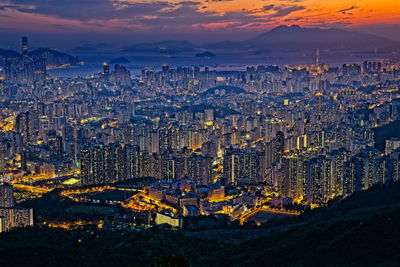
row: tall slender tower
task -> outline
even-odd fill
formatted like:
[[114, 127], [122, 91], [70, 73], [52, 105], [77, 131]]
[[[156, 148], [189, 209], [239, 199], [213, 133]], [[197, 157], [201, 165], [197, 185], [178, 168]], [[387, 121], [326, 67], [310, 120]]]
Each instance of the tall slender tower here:
[[24, 36], [23, 38], [22, 36], [22, 55], [23, 57], [28, 56], [28, 38]]

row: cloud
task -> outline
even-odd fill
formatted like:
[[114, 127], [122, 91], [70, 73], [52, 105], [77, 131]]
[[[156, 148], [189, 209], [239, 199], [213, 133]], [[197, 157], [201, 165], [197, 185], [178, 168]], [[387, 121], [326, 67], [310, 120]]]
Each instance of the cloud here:
[[[162, 9], [174, 7], [173, 3], [159, 1], [153, 2], [137, 2], [139, 3], [124, 1], [92, 0], [81, 0], [77, 1], [73, 0], [61, 0], [57, 1], [49, 0], [12, 0], [15, 9], [22, 12], [35, 13], [71, 19], [75, 19], [83, 21], [87, 20], [96, 19], [105, 20], [110, 19], [121, 18], [121, 19], [145, 13], [155, 13], [162, 12]], [[20, 7], [28, 4], [32, 7], [29, 9], [22, 8]]]
[[35, 9], [35, 6], [27, 4], [18, 4], [7, 1], [3, 1], [5, 2], [0, 2], [0, 9], [1, 11], [10, 10], [19, 9], [17, 10], [22, 10], [26, 11]]
[[275, 5], [271, 4], [271, 5], [264, 6], [263, 9], [265, 11], [272, 10], [273, 9]]
[[[134, 2], [126, 0], [82, 0], [78, 1], [72, 0], [13, 0], [7, 3], [7, 8], [19, 12], [35, 15], [47, 16], [47, 18], [65, 19], [79, 22], [87, 26], [98, 27], [103, 27], [106, 31], [109, 27], [116, 29], [137, 29], [162, 31], [173, 30], [171, 31], [181, 30], [200, 29], [199, 25], [213, 25], [212, 29], [219, 28], [228, 28], [230, 29], [241, 28], [245, 25], [250, 25], [260, 20], [267, 21], [272, 19], [264, 16], [266, 14], [258, 14], [253, 10], [248, 10], [221, 12], [211, 11], [204, 8], [204, 2], [191, 1], [173, 2], [164, 1], [146, 2]], [[264, 10], [273, 9], [277, 16], [290, 13], [296, 10], [272, 5]], [[210, 1], [233, 1], [231, 0], [207, 0]], [[59, 24], [57, 23], [49, 23], [49, 26]]]
[[205, 2], [207, 3], [212, 2], [231, 2], [234, 0], [206, 0]]
[[0, 0], [0, 24], [2, 28], [12, 32], [19, 28], [23, 32], [46, 32], [63, 33], [63, 24], [66, 31], [80, 33], [95, 31], [101, 33], [123, 34], [138, 33], [159, 35], [164, 34], [189, 34], [226, 32], [226, 36], [231, 32], [265, 31], [285, 23], [295, 23], [302, 26], [343, 27], [349, 26], [354, 18], [350, 13], [357, 8], [358, 14], [362, 9], [356, 6], [342, 6], [338, 5], [332, 10], [328, 10], [320, 4], [311, 5], [309, 0], [260, 0], [256, 2], [252, 1], [224, 0], [190, 0], [186, 1], [174, 0]]
[[[43, 15], [67, 19], [78, 20], [87, 23], [91, 21], [127, 20], [133, 23], [137, 22], [150, 21], [147, 17], [155, 17], [162, 22], [184, 22], [187, 24], [197, 24], [201, 22], [206, 23], [226, 22], [227, 19], [233, 19], [236, 24], [246, 24], [258, 19], [262, 14], [258, 14], [254, 11], [248, 10], [224, 12], [209, 11], [205, 7], [204, 3], [211, 2], [232, 1], [234, 0], [207, 0], [204, 2], [191, 1], [171, 2], [164, 0], [148, 2], [136, 2], [128, 0], [60, 0], [56, 1], [52, 0], [10, 0], [5, 8], [14, 9], [20, 12]], [[275, 5], [271, 4], [263, 7], [261, 11], [274, 11], [274, 13], [268, 15], [270, 18], [287, 16], [294, 12], [304, 9], [304, 6], [282, 4], [284, 5]], [[155, 21], [151, 22], [155, 24], [160, 24]], [[238, 21], [243, 19], [243, 22]]]
[[349, 11], [359, 8], [356, 6], [352, 6], [344, 9], [339, 10], [338, 13], [340, 13]]
[[356, 6], [352, 6], [347, 8], [346, 8], [336, 11], [339, 13], [350, 15], [352, 15], [352, 13], [347, 12], [350, 11], [357, 9], [359, 8]]
[[275, 17], [284, 17], [289, 15], [292, 13], [305, 9], [305, 7], [303, 6], [276, 6], [272, 9], [276, 11], [272, 16]]

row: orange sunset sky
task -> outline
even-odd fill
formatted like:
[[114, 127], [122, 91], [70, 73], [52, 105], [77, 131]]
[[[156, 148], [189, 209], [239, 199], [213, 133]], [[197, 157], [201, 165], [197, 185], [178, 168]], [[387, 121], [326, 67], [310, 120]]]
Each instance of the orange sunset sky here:
[[239, 0], [168, 1], [106, 0], [6, 0], [0, 2], [0, 33], [22, 33], [26, 32], [37, 33], [90, 34], [120, 34], [133, 33], [145, 36], [155, 35], [170, 36], [203, 36], [207, 34], [216, 38], [233, 39], [248, 35], [252, 33], [266, 31], [272, 28], [283, 24], [287, 25], [296, 24], [305, 27], [340, 28], [351, 29], [377, 34], [396, 39], [400, 38], [400, 0], [361, 0], [357, 1], [339, 0]]

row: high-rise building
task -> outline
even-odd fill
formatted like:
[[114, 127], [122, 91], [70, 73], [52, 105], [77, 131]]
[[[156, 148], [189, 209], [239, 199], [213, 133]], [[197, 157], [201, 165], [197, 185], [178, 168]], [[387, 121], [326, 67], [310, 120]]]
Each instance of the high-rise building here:
[[30, 141], [30, 118], [29, 114], [30, 115], [29, 111], [27, 112], [23, 112], [17, 115], [16, 120], [16, 125], [15, 127], [17, 132], [21, 133], [22, 137], [23, 137], [23, 142], [26, 143]]
[[6, 230], [6, 217], [2, 216], [0, 216], [0, 233], [3, 232], [7, 231]]
[[48, 137], [48, 145], [50, 153], [50, 159], [54, 161], [61, 160], [63, 156], [63, 149], [62, 136], [52, 135]]
[[350, 160], [346, 162], [344, 166], [343, 187], [343, 194], [344, 198], [349, 196], [355, 192], [360, 191], [362, 188], [362, 182], [365, 171], [364, 165], [361, 157], [357, 156], [353, 156]]
[[315, 203], [322, 204], [328, 201], [332, 197], [331, 188], [331, 173], [332, 175], [331, 168], [332, 164], [330, 159], [324, 156], [320, 156], [305, 162], [305, 176], [304, 195], [304, 199], [309, 203]]
[[115, 181], [116, 174], [115, 171], [115, 146], [111, 145], [107, 145], [109, 146], [105, 146], [103, 150], [104, 156], [104, 182], [107, 183], [111, 183]]
[[[121, 66], [117, 64], [115, 64], [113, 73], [112, 74], [113, 81], [117, 83], [122, 85], [126, 85], [130, 83], [130, 71], [128, 70], [123, 66]], [[106, 70], [105, 73], [106, 75]]]
[[282, 195], [288, 197], [290, 197], [296, 200], [303, 200], [304, 175], [303, 160], [299, 155], [295, 153], [291, 153], [282, 157], [282, 173], [281, 180], [278, 186]]
[[23, 38], [22, 36], [22, 43], [21, 41], [22, 49], [22, 55], [23, 57], [27, 57], [28, 55], [28, 38], [24, 36]]
[[397, 168], [396, 160], [387, 155], [385, 156], [376, 158], [374, 163], [375, 171], [375, 183], [385, 183], [390, 182], [394, 180], [395, 168], [396, 166]]
[[213, 182], [212, 179], [212, 159], [211, 157], [203, 156], [198, 156], [194, 155], [188, 159], [188, 167], [189, 177], [191, 177], [196, 184], [201, 185], [206, 185]]
[[127, 178], [127, 161], [125, 148], [118, 144], [115, 149], [115, 175], [114, 182], [126, 180]]
[[3, 183], [5, 184], [0, 185], [0, 207], [12, 207], [16, 204], [15, 203], [13, 195], [13, 186], [7, 183]]
[[214, 110], [212, 109], [206, 109], [204, 113], [205, 113], [205, 121], [208, 122], [212, 122], [214, 119]]
[[6, 164], [6, 160], [8, 155], [7, 147], [7, 144], [0, 144], [0, 182], [4, 180], [5, 176], [6, 169], [5, 171]]
[[13, 207], [5, 208], [1, 208], [0, 206], [0, 217], [4, 217], [5, 229], [9, 230], [13, 228], [31, 226], [33, 225], [33, 209], [31, 208]]
[[397, 137], [393, 137], [391, 138], [386, 140], [385, 143], [385, 153], [386, 155], [390, 155], [391, 152], [399, 147], [400, 147], [400, 139]]
[[91, 174], [92, 176], [91, 183], [96, 184], [100, 184], [104, 183], [104, 160], [103, 151], [101, 147], [97, 146], [91, 149], [91, 166], [92, 170]]
[[141, 154], [138, 146], [134, 146], [128, 145], [122, 146], [119, 144], [111, 144], [106, 146], [101, 145], [97, 145], [80, 151], [80, 165], [81, 173], [80, 173], [82, 184], [84, 185], [107, 184], [134, 178], [138, 178], [144, 175], [140, 172], [142, 168], [141, 163]]
[[82, 185], [90, 185], [94, 183], [92, 179], [92, 171], [91, 154], [89, 149], [84, 149], [79, 152], [80, 167], [80, 176]]
[[362, 182], [362, 189], [366, 190], [372, 186], [376, 183], [376, 174], [375, 161], [378, 157], [380, 152], [376, 149], [372, 147], [367, 147], [361, 151], [361, 157], [364, 163], [364, 176]]
[[276, 134], [276, 136], [273, 141], [274, 142], [275, 152], [276, 154], [281, 155], [282, 155], [285, 149], [285, 137], [283, 132], [282, 131], [278, 131]]
[[103, 77], [105, 81], [108, 81], [110, 77], [110, 67], [107, 63], [103, 63]]
[[275, 151], [275, 142], [268, 142], [266, 143], [265, 144], [265, 166], [268, 168], [275, 162], [277, 161], [277, 155]]
[[237, 184], [241, 180], [246, 180], [253, 183], [263, 181], [264, 177], [264, 158], [261, 154], [254, 152], [246, 152], [241, 150], [229, 149], [225, 151], [223, 166], [224, 174], [225, 184]]
[[344, 149], [339, 149], [341, 150], [336, 150], [332, 151], [329, 155], [330, 160], [331, 158], [332, 166], [331, 165], [332, 170], [331, 191], [334, 196], [339, 196], [343, 195], [343, 185], [344, 169], [344, 165], [347, 160], [348, 160], [348, 156], [349, 152]]
[[125, 147], [126, 153], [127, 159], [126, 157], [127, 171], [127, 179], [132, 179], [141, 177], [140, 176], [140, 151], [139, 146], [135, 145], [126, 145]]

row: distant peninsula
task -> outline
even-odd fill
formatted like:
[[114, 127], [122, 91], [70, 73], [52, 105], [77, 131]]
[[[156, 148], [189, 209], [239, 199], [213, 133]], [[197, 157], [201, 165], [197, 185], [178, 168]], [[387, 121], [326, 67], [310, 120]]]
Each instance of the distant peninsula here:
[[194, 56], [201, 58], [210, 58], [215, 57], [217, 56], [213, 53], [209, 51], [204, 51], [206, 52], [198, 53]]

